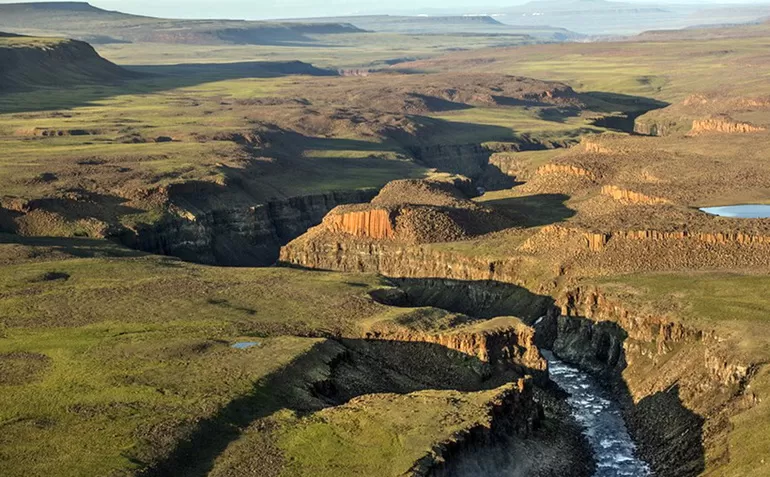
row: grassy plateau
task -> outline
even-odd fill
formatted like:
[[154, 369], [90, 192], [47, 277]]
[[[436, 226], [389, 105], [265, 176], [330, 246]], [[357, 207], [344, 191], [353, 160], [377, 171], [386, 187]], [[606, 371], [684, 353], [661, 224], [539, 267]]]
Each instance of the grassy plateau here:
[[[630, 424], [645, 453], [650, 439], [670, 445], [651, 457], [661, 477], [769, 475], [770, 387], [770, 219], [735, 219], [706, 215], [699, 206], [770, 202], [770, 66], [768, 25], [651, 34], [616, 41], [538, 44], [571, 33], [558, 30], [521, 31], [482, 20], [366, 20], [372, 31], [355, 23], [188, 21], [136, 17], [69, 2], [58, 6], [0, 6], [0, 30], [36, 36], [0, 36], [0, 476], [412, 476], [467, 434], [489, 432], [501, 401], [520, 394], [519, 372], [479, 358], [496, 353], [511, 362], [535, 355], [531, 315], [483, 320], [434, 308], [388, 306], [371, 298], [376, 289], [400, 306], [410, 300], [382, 276], [426, 281], [427, 293], [451, 279], [467, 284], [450, 302], [487, 303], [497, 299], [487, 288], [509, 290], [503, 309], [543, 311], [543, 304], [575, 305], [564, 298], [580, 286], [594, 289], [633, 314], [623, 317], [632, 327], [604, 337], [605, 323], [585, 325], [595, 360], [608, 357], [607, 342], [623, 352]], [[547, 422], [522, 453], [582, 471], [591, 466], [575, 424], [546, 387], [537, 391]], [[357, 205], [352, 215], [318, 225], [344, 194], [380, 188], [397, 179], [432, 179], [452, 208], [420, 197], [421, 180], [383, 206]], [[205, 254], [237, 256], [268, 241], [276, 248], [312, 229], [284, 248], [299, 267], [242, 268], [191, 263]], [[456, 225], [460, 239], [435, 243], [387, 236], [404, 224], [416, 229]], [[645, 419], [666, 419], [671, 408], [698, 423], [687, 428], [661, 426], [648, 438]], [[676, 324], [715, 339], [675, 341]], [[162, 252], [187, 247], [189, 262], [118, 245]], [[587, 307], [602, 319], [613, 314], [598, 297]], [[646, 329], [653, 338], [639, 344]]]

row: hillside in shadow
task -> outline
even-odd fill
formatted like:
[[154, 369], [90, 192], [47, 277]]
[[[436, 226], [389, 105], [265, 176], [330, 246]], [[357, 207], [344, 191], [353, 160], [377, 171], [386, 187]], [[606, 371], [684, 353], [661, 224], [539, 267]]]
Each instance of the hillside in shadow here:
[[[96, 104], [100, 100], [122, 95], [143, 95], [219, 81], [252, 78], [276, 78], [293, 75], [333, 76], [337, 73], [297, 61], [285, 62], [262, 61], [229, 63], [133, 66], [120, 68], [98, 56], [93, 61], [103, 62], [119, 72], [108, 77], [100, 74], [102, 70], [79, 72], [75, 77], [71, 72], [71, 66], [47, 66], [36, 61], [34, 49], [32, 53], [24, 54], [14, 68], [45, 71], [45, 75], [34, 75], [29, 80], [29, 73], [24, 73], [25, 81], [8, 82], [5, 89], [0, 81], [0, 113], [11, 113], [69, 109]], [[0, 66], [3, 62], [2, 51], [0, 47]], [[66, 81], [66, 77], [71, 77], [73, 81]], [[23, 66], [29, 60], [30, 66]]]

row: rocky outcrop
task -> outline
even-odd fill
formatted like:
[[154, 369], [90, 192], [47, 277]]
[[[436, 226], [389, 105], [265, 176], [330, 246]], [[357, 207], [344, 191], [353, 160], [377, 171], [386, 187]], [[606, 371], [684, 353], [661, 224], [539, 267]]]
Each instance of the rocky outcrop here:
[[[379, 272], [387, 276], [424, 278], [412, 282], [430, 282], [415, 290], [406, 285], [406, 304], [428, 304], [454, 309], [459, 301], [468, 301], [468, 307], [492, 315], [515, 309], [517, 302], [532, 302], [528, 310], [515, 310], [508, 314], [531, 317], [539, 309], [544, 317], [537, 322], [536, 345], [551, 349], [561, 358], [605, 377], [624, 406], [627, 421], [644, 459], [663, 477], [696, 476], [709, 466], [715, 467], [726, 458], [729, 416], [757, 401], [746, 388], [758, 366], [731, 351], [729, 341], [707, 328], [688, 325], [664, 315], [641, 313], [610, 299], [594, 288], [574, 288], [556, 298], [556, 306], [549, 312], [542, 311], [548, 300], [538, 302], [538, 294], [519, 294], [527, 259], [517, 256], [498, 261], [425, 247], [407, 247], [381, 241], [350, 241], [333, 243], [317, 238], [298, 247], [293, 244], [282, 251], [282, 259], [306, 266], [338, 270]], [[553, 243], [582, 242], [585, 248], [597, 252], [606, 248], [610, 240], [700, 240], [729, 244], [731, 240], [753, 243], [766, 240], [738, 234], [691, 234], [686, 232], [628, 231], [608, 234], [561, 226], [548, 226], [539, 232], [559, 235]], [[480, 356], [473, 340], [489, 347], [491, 342], [460, 335], [427, 338], [447, 343], [451, 348]], [[507, 349], [492, 342], [492, 349]], [[455, 285], [453, 280], [464, 281], [465, 285]]]
[[587, 139], [584, 139], [581, 144], [584, 148], [586, 152], [596, 154], [616, 154], [623, 153], [623, 151], [612, 148], [607, 145], [600, 142]]
[[577, 141], [554, 142], [542, 141], [523, 135], [514, 142], [491, 142], [482, 144], [428, 145], [414, 146], [409, 148], [414, 158], [429, 167], [435, 168], [440, 171], [462, 175], [475, 180], [484, 179], [493, 172], [500, 173], [500, 167], [491, 159], [494, 153], [533, 151], [566, 147]]
[[695, 240], [709, 244], [730, 245], [761, 245], [770, 244], [770, 236], [754, 235], [742, 232], [693, 232], [685, 230], [677, 231], [642, 230], [621, 230], [610, 232], [596, 232], [574, 227], [567, 227], [559, 225], [550, 225], [541, 229], [538, 235], [530, 239], [522, 245], [520, 249], [533, 251], [537, 249], [537, 243], [543, 236], [547, 236], [554, 240], [564, 240], [571, 237], [580, 237], [587, 249], [596, 252], [602, 251], [611, 240], [627, 240], [638, 241]]
[[494, 319], [441, 332], [422, 332], [406, 328], [398, 328], [388, 324], [374, 327], [366, 333], [366, 339], [373, 339], [404, 342], [420, 342], [437, 344], [475, 358], [494, 367], [513, 369], [522, 375], [531, 375], [537, 383], [544, 384], [547, 380], [547, 364], [535, 344], [535, 330], [514, 317], [499, 317]]
[[651, 196], [612, 185], [602, 186], [601, 193], [623, 203], [630, 204], [637, 204], [654, 205], [669, 204], [672, 202], [664, 198]]
[[[510, 220], [490, 209], [468, 199], [456, 185], [450, 182], [427, 180], [397, 180], [386, 185], [370, 204], [351, 205], [336, 207], [324, 219], [318, 231], [339, 235], [341, 240], [352, 238], [380, 240], [393, 240], [410, 243], [425, 243], [448, 242], [500, 230], [512, 225]], [[462, 185], [468, 181], [459, 181]]]
[[770, 244], [770, 236], [754, 235], [738, 232], [691, 232], [685, 231], [669, 232], [650, 230], [639, 230], [635, 231], [620, 231], [607, 234], [610, 238], [614, 237], [635, 240], [681, 240], [691, 238], [710, 244], [739, 244], [743, 245], [756, 244]]
[[480, 144], [442, 145], [433, 145], [417, 146], [410, 148], [411, 154], [424, 165], [446, 172], [463, 175], [472, 178], [477, 178], [481, 176], [488, 164], [492, 152]]
[[380, 273], [386, 276], [419, 278], [442, 277], [460, 280], [493, 280], [505, 275], [507, 267], [502, 263], [494, 262], [481, 258], [474, 258], [448, 252], [442, 252], [426, 247], [375, 241], [335, 241], [333, 237], [329, 237], [329, 241], [320, 240], [293, 242], [281, 250], [280, 262], [312, 268], [350, 272], [367, 272]]
[[353, 211], [337, 214], [328, 215], [324, 220], [324, 224], [332, 231], [346, 233], [358, 237], [363, 237], [377, 239], [390, 239], [395, 237], [394, 222], [391, 212], [385, 209], [372, 209], [368, 210]]
[[[730, 416], [757, 401], [747, 386], [759, 366], [732, 350], [728, 337], [720, 336], [706, 326], [689, 325], [665, 315], [639, 312], [591, 287], [576, 287], [556, 297], [556, 307], [542, 312], [543, 318], [536, 322], [536, 345], [551, 349], [561, 358], [603, 376], [624, 405], [627, 420], [644, 459], [663, 477], [695, 476], [727, 459]], [[515, 302], [536, 302], [543, 295], [517, 294], [526, 289], [523, 276], [530, 272], [527, 255], [541, 252], [542, 240], [550, 241], [558, 251], [573, 243], [579, 244], [567, 259], [593, 257], [614, 242], [682, 241], [687, 240], [730, 246], [768, 244], [770, 238], [738, 232], [716, 232], [633, 230], [609, 232], [593, 231], [574, 226], [552, 225], [540, 229], [517, 249], [523, 253], [496, 260], [479, 255], [426, 246], [411, 246], [380, 240], [335, 240], [333, 236], [312, 233], [284, 248], [281, 257], [284, 261], [310, 267], [336, 270], [377, 272], [387, 276], [421, 278], [423, 290], [412, 291], [406, 286], [406, 305], [428, 304], [454, 310], [458, 301], [467, 301], [469, 308], [531, 318], [538, 307], [533, 305], [528, 311], [514, 310]], [[482, 342], [479, 337], [430, 337], [475, 356], [492, 356], [479, 353], [473, 341]], [[471, 294], [470, 289], [493, 289], [492, 280], [498, 284], [501, 295], [493, 308], [484, 303], [497, 292]], [[560, 279], [562, 265], [548, 275]], [[492, 342], [492, 349], [507, 349]], [[466, 285], [456, 286], [454, 281], [464, 281]]]
[[340, 76], [349, 77], [366, 77], [377, 72], [377, 69], [367, 68], [350, 68], [348, 69], [338, 69], [337, 72]]
[[760, 132], [766, 130], [766, 128], [745, 122], [736, 121], [726, 116], [721, 116], [711, 118], [694, 120], [690, 134], [693, 135], [715, 132], [714, 133], [741, 134]]
[[527, 252], [536, 252], [542, 248], [544, 244], [565, 243], [569, 241], [576, 241], [589, 250], [595, 252], [602, 251], [612, 236], [608, 234], [581, 229], [574, 227], [569, 227], [558, 225], [549, 225], [540, 229], [539, 233], [531, 237], [520, 246], [520, 250]]
[[540, 167], [535, 173], [539, 175], [560, 174], [575, 176], [585, 178], [591, 180], [597, 180], [598, 178], [597, 174], [587, 169], [577, 166], [569, 164], [556, 164], [550, 163]]
[[667, 136], [681, 129], [681, 126], [675, 121], [670, 121], [658, 119], [647, 118], [643, 116], [641, 118], [636, 120], [634, 126], [634, 133], [647, 136]]
[[371, 189], [347, 192], [336, 192], [271, 201], [261, 205], [214, 209], [195, 214], [188, 211], [180, 211], [179, 215], [167, 217], [158, 223], [150, 226], [140, 226], [132, 231], [121, 231], [118, 237], [126, 245], [148, 252], [175, 256], [199, 263], [239, 266], [263, 266], [273, 264], [278, 257], [280, 247], [302, 234], [309, 228], [320, 223], [329, 211], [340, 204], [361, 203], [370, 201], [377, 192]]

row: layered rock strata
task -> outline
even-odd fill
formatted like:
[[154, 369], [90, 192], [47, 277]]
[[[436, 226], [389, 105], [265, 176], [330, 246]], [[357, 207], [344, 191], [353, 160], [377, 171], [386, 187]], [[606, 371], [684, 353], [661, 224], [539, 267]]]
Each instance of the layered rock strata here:
[[134, 231], [121, 231], [119, 237], [122, 242], [134, 248], [149, 252], [175, 256], [188, 260], [201, 263], [236, 266], [264, 266], [273, 264], [278, 257], [280, 247], [302, 234], [309, 228], [320, 223], [329, 211], [341, 204], [369, 202], [376, 193], [373, 189], [347, 192], [336, 192], [271, 201], [261, 205], [227, 208], [204, 211], [197, 214], [188, 213], [171, 216], [152, 226], [140, 226]]
[[731, 416], [757, 403], [759, 398], [748, 390], [747, 384], [757, 372], [759, 364], [746, 360], [730, 350], [730, 343], [711, 330], [684, 325], [667, 317], [638, 313], [607, 297], [597, 288], [576, 288], [564, 294], [558, 301], [553, 313], [541, 320], [537, 327], [542, 344], [554, 350], [561, 358], [608, 378], [625, 407], [627, 420], [643, 456], [659, 476], [696, 476], [708, 467], [716, 467], [729, 458], [727, 442], [730, 426], [724, 426]]

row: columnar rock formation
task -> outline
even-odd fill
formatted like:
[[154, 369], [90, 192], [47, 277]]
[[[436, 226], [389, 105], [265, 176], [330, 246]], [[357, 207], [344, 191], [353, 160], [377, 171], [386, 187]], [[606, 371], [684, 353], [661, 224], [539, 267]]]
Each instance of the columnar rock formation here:
[[[589, 250], [596, 252], [602, 251], [607, 244], [612, 240], [653, 241], [660, 241], [673, 240], [678, 241], [690, 239], [710, 244], [731, 245], [761, 245], [770, 244], [770, 236], [748, 234], [741, 232], [691, 232], [686, 230], [678, 231], [638, 230], [620, 230], [609, 232], [600, 232], [588, 231], [580, 228], [557, 225], [551, 225], [541, 229], [540, 234], [551, 237], [558, 240], [570, 237], [582, 237], [585, 245]], [[525, 250], [536, 250], [536, 242], [540, 236], [535, 236], [520, 247]]]
[[453, 183], [413, 180], [402, 180], [389, 183], [368, 205], [346, 206], [336, 207], [323, 221], [319, 229], [342, 236], [379, 240], [394, 240], [411, 243], [432, 243], [453, 241], [494, 231], [509, 225], [509, 221], [490, 210], [467, 199]]
[[619, 152], [611, 148], [604, 144], [600, 142], [588, 139], [584, 139], [581, 144], [584, 148], [586, 152], [596, 154], [611, 154]]
[[569, 164], [547, 164], [542, 166], [537, 170], [537, 174], [541, 175], [552, 174], [564, 174], [587, 178], [591, 180], [595, 180], [598, 178], [595, 173], [587, 169], [577, 166]]
[[651, 196], [612, 185], [606, 185], [601, 188], [601, 193], [623, 203], [636, 204], [659, 205], [672, 203], [668, 199]]
[[[527, 288], [535, 292], [515, 297], [535, 303], [542, 294], [553, 294], [557, 304], [536, 325], [537, 345], [552, 349], [562, 358], [607, 377], [623, 401], [627, 419], [642, 454], [660, 477], [698, 476], [706, 466], [718, 467], [727, 458], [730, 417], [757, 404], [758, 398], [747, 385], [756, 375], [759, 364], [732, 349], [731, 337], [719, 335], [707, 326], [685, 325], [670, 316], [634, 310], [594, 288], [567, 285], [559, 296], [557, 287], [547, 288], [549, 279], [567, 284], [581, 273], [603, 266], [609, 271], [666, 270], [679, 264], [678, 250], [695, 251], [683, 259], [693, 269], [729, 255], [739, 262], [768, 266], [770, 235], [763, 235], [759, 226], [756, 233], [733, 231], [629, 229], [593, 230], [575, 225], [552, 225], [531, 232], [528, 239], [493, 257], [454, 249], [382, 239], [342, 237], [320, 227], [282, 250], [282, 261], [316, 268], [375, 272], [394, 277], [423, 277], [423, 281], [459, 280], [481, 289], [491, 282], [510, 284], [512, 295], [517, 288], [531, 287], [531, 277], [537, 275], [541, 288]], [[538, 375], [538, 361], [534, 336], [499, 328], [493, 332], [418, 333], [397, 331], [374, 336], [383, 339], [438, 343], [488, 362], [511, 362]], [[649, 205], [669, 205], [664, 200], [609, 185], [600, 191], [622, 202]], [[659, 260], [655, 255], [660, 248], [675, 249], [672, 255]], [[537, 304], [524, 316], [535, 323]], [[458, 293], [456, 288], [447, 287], [447, 294]], [[707, 223], [724, 224], [718, 218]]]
[[712, 132], [721, 133], [738, 134], [753, 133], [767, 130], [766, 128], [749, 123], [736, 121], [728, 117], [713, 117], [711, 118], [694, 120], [690, 134], [693, 135]]
[[394, 222], [391, 212], [385, 209], [371, 209], [369, 210], [349, 210], [334, 214], [328, 215], [324, 222], [329, 229], [335, 232], [340, 232], [352, 235], [356, 237], [364, 237], [376, 239], [391, 239], [395, 237]]

